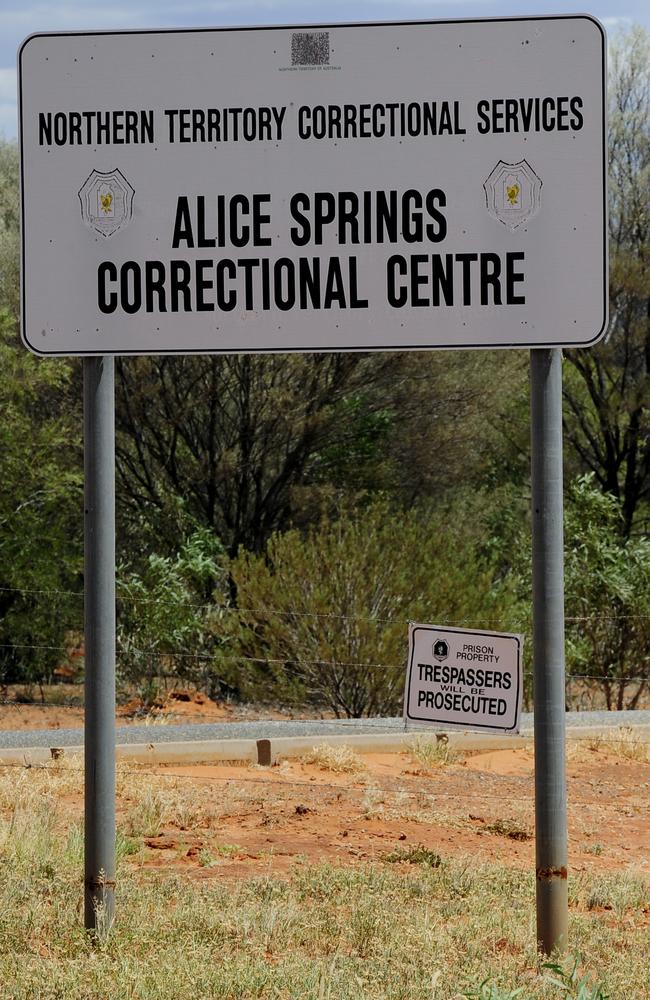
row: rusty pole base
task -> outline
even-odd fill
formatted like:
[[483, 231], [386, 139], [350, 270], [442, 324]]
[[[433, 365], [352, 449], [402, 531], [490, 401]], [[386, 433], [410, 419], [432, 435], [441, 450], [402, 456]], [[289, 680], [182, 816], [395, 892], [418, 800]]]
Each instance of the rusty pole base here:
[[565, 951], [568, 941], [568, 891], [567, 868], [563, 866], [558, 868], [537, 868], [536, 875], [537, 943], [539, 949], [546, 957], [556, 950]]

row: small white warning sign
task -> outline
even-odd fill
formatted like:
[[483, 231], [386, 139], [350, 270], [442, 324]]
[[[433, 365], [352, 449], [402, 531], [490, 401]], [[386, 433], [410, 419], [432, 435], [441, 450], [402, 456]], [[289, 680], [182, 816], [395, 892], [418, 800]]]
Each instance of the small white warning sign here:
[[404, 717], [407, 724], [412, 723], [515, 734], [519, 731], [521, 707], [523, 635], [476, 630], [470, 631], [432, 625], [409, 623], [409, 650], [404, 703]]

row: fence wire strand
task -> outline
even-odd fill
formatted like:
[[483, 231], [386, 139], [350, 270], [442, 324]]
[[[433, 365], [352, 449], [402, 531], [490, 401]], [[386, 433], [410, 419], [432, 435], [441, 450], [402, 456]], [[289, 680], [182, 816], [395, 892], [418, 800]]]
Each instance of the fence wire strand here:
[[[131, 647], [127, 654], [162, 659], [194, 659], [214, 663], [216, 667], [222, 662], [245, 662], [263, 665], [269, 664], [286, 666], [306, 664], [312, 666], [397, 670], [405, 669], [405, 661], [400, 663], [385, 663], [369, 661], [351, 661], [319, 657], [311, 659], [306, 657], [287, 657], [251, 656], [217, 650], [212, 652], [178, 651], [161, 650], [154, 647], [142, 649]], [[581, 674], [565, 674], [567, 680], [594, 680], [603, 683], [619, 684], [623, 682], [646, 681], [650, 679], [647, 675], [635, 675], [613, 676], [579, 673]], [[31, 650], [60, 652], [70, 656], [71, 652], [69, 647], [44, 644], [0, 643], [0, 649], [13, 650]], [[156, 673], [156, 678], [181, 679], [176, 672]], [[118, 649], [116, 658], [119, 662], [120, 655], [127, 655]], [[73, 648], [72, 653], [78, 652]], [[81, 659], [83, 654], [78, 654]]]
[[[248, 608], [229, 605], [220, 605], [214, 602], [208, 603], [198, 603], [178, 601], [165, 601], [122, 594], [118, 592], [116, 598], [117, 603], [152, 604], [164, 607], [187, 608], [206, 611], [213, 611], [224, 614], [256, 615], [260, 616], [269, 615], [350, 621], [356, 621], [381, 624], [409, 625], [409, 619], [393, 618], [383, 618], [375, 616], [346, 615], [330, 612], [317, 612], [298, 609], [262, 608]], [[447, 617], [447, 613], [440, 613], [440, 625], [484, 624], [488, 625], [505, 624], [521, 625], [526, 623], [524, 619], [486, 618], [474, 618], [452, 619]], [[43, 590], [20, 588], [0, 587], [0, 593], [12, 593], [24, 595], [73, 597], [80, 599], [84, 598], [84, 591]], [[571, 623], [601, 621], [605, 622], [637, 620], [650, 620], [650, 615], [602, 615], [565, 616], [565, 621]]]
[[[126, 657], [147, 659], [158, 663], [155, 673], [155, 681], [191, 682], [192, 675], [196, 684], [197, 673], [192, 674], [192, 663], [205, 679], [209, 669], [218, 671], [219, 666], [248, 665], [252, 667], [315, 668], [325, 671], [360, 670], [393, 672], [405, 670], [406, 662], [394, 663], [321, 657], [248, 655], [228, 651], [227, 647], [213, 649], [171, 650], [153, 646], [141, 648], [134, 645], [120, 650], [118, 641], [117, 664]], [[212, 611], [219, 616], [234, 615], [267, 618], [275, 616], [312, 619], [319, 621], [357, 622], [379, 626], [406, 626], [409, 622], [405, 619], [356, 616], [296, 609], [252, 608], [170, 601], [118, 594], [118, 602], [166, 607], [186, 607], [206, 612]], [[565, 676], [568, 697], [573, 682], [592, 682], [602, 687], [623, 689], [638, 684], [640, 693], [650, 681], [648, 674], [637, 673], [621, 676], [587, 673], [572, 673]], [[82, 659], [83, 647], [70, 644], [57, 645], [44, 642], [0, 643], [0, 650], [19, 656], [23, 653], [57, 654], [68, 660]], [[453, 619], [444, 614], [434, 615], [442, 626], [505, 626], [512, 631], [528, 629], [529, 623], [521, 619], [492, 618], [488, 619]], [[84, 598], [84, 591], [77, 591], [0, 587], [0, 594], [13, 594], [43, 598]], [[628, 622], [649, 620], [650, 616], [638, 615], [566, 616], [566, 623], [595, 622]], [[28, 705], [48, 708], [36, 699], [28, 700], [0, 699], [0, 707]], [[83, 625], [61, 626], [62, 632], [83, 633]], [[206, 713], [201, 716], [202, 720], [218, 719], [223, 721], [223, 716], [211, 716]], [[163, 664], [172, 665], [172, 670], [165, 669]], [[179, 667], [173, 670], [174, 660]]]
[[[383, 795], [404, 796], [414, 799], [421, 799], [425, 794], [431, 806], [441, 799], [462, 802], [470, 806], [473, 800], [498, 802], [501, 807], [507, 802], [521, 803], [534, 808], [534, 796], [532, 790], [529, 796], [472, 792], [463, 795], [438, 791], [431, 793], [420, 790], [409, 792], [402, 788], [388, 789], [376, 784], [360, 784], [358, 779], [355, 785], [318, 782], [283, 777], [269, 780], [267, 776], [254, 777], [186, 774], [162, 770], [164, 766], [170, 768], [184, 766], [170, 764], [156, 768], [130, 768], [118, 766], [117, 780], [123, 775], [153, 777], [178, 781], [217, 783], [224, 786], [263, 786], [267, 789], [278, 790], [295, 788], [308, 789], [317, 793], [325, 789], [338, 795], [361, 796]], [[54, 776], [72, 773], [84, 775], [84, 768], [67, 765], [61, 766], [60, 760], [49, 763], [11, 762], [0, 761], [0, 770], [10, 768], [28, 771], [42, 771]], [[568, 800], [569, 808], [596, 806], [600, 809], [615, 811], [620, 810], [621, 804], [613, 801], [603, 802], [599, 799], [589, 800]], [[509, 775], [508, 780], [531, 781], [527, 777]], [[640, 808], [643, 813], [642, 808], [628, 803], [628, 807]], [[650, 806], [646, 806], [646, 811], [650, 812]]]

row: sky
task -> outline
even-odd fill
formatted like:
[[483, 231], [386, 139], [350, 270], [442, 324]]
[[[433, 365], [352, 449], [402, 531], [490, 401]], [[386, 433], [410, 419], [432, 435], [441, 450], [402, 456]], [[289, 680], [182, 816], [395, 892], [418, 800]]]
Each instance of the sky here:
[[610, 34], [638, 23], [650, 31], [650, 4], [645, 0], [594, 0], [584, 7], [570, 0], [556, 0], [546, 3], [541, 0], [327, 0], [219, 0], [100, 0], [72, 3], [30, 0], [0, 0], [0, 136], [10, 140], [17, 136], [16, 81], [16, 53], [23, 39], [33, 32], [53, 31], [187, 27], [208, 27], [281, 24], [292, 25], [346, 22], [516, 16], [536, 14], [589, 13], [599, 18]]

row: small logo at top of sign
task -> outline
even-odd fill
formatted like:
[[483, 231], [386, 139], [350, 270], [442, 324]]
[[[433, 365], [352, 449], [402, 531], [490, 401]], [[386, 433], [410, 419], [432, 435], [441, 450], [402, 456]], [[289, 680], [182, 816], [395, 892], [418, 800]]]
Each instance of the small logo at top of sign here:
[[328, 65], [330, 61], [330, 36], [328, 31], [316, 31], [312, 32], [294, 32], [291, 36], [291, 62], [293, 66], [317, 66]]
[[436, 660], [442, 661], [448, 657], [449, 653], [449, 647], [447, 641], [439, 638], [433, 645], [433, 655]]
[[513, 231], [536, 214], [540, 207], [542, 181], [527, 161], [523, 160], [513, 164], [499, 161], [484, 183], [488, 212], [498, 221]]
[[83, 221], [96, 232], [105, 237], [109, 237], [129, 223], [132, 217], [135, 191], [118, 168], [108, 172], [93, 170], [78, 193], [81, 204], [81, 213]]

